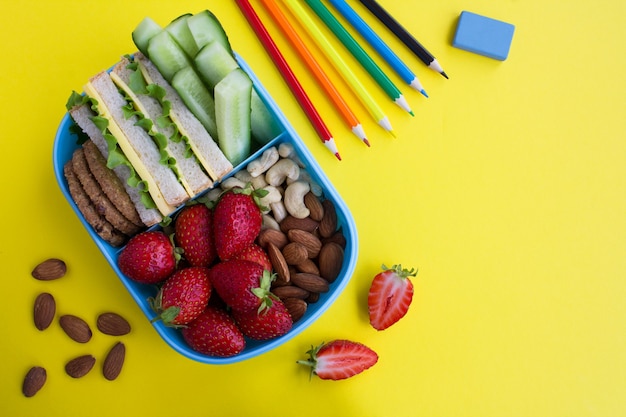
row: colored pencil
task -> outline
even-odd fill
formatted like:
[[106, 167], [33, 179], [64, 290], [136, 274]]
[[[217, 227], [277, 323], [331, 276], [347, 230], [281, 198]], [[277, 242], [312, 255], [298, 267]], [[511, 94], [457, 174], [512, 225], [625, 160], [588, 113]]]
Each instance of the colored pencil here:
[[391, 132], [392, 128], [388, 118], [384, 113], [380, 107], [368, 92], [358, 78], [352, 71], [337, 51], [300, 4], [298, 0], [282, 0], [288, 6], [292, 13], [300, 22], [320, 48], [333, 63], [357, 96], [366, 107], [374, 119], [386, 130]]
[[402, 93], [390, 79], [352, 36], [335, 17], [325, 5], [319, 0], [304, 0], [308, 5], [356, 59], [372, 78], [394, 102], [403, 109], [412, 115], [414, 115]]
[[377, 52], [409, 86], [418, 91], [426, 97], [428, 96], [418, 78], [414, 73], [380, 37], [359, 15], [345, 0], [328, 0], [333, 6], [350, 24]]
[[299, 55], [313, 74], [328, 96], [352, 132], [368, 146], [370, 146], [361, 123], [312, 54], [279, 7], [273, 0], [260, 0], [264, 5]]
[[306, 93], [285, 59], [258, 16], [250, 4], [248, 0], [236, 0], [237, 4], [255, 32], [259, 39], [279, 70], [285, 80], [326, 147], [341, 161], [341, 158], [332, 135]]
[[434, 56], [420, 43], [397, 21], [379, 4], [374, 0], [358, 0], [399, 39], [423, 62], [431, 69], [439, 73], [446, 78], [448, 77]]

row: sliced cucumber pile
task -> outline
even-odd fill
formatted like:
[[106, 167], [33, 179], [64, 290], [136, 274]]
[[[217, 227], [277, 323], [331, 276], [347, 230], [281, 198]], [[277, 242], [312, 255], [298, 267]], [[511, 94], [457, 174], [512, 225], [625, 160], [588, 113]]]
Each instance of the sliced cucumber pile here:
[[210, 11], [206, 10], [196, 14], [184, 14], [175, 19], [163, 28], [152, 19], [148, 17], [142, 20], [132, 33], [132, 38], [137, 48], [155, 64], [166, 80], [172, 84], [192, 113], [197, 117], [217, 143], [222, 151], [234, 166], [250, 155], [253, 139], [261, 145], [266, 143], [278, 135], [280, 131], [277, 122], [255, 90], [250, 79], [240, 67], [236, 60], [227, 36], [219, 20]]

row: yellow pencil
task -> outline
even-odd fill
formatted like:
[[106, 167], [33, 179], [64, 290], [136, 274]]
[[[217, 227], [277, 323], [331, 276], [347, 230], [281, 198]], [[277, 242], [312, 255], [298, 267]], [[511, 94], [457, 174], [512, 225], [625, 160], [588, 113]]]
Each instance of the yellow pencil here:
[[283, 0], [293, 14], [316, 42], [319, 47], [333, 63], [345, 80], [352, 88], [355, 93], [368, 110], [377, 123], [391, 133], [392, 128], [389, 120], [380, 107], [367, 91], [363, 85], [347, 64], [314, 22], [303, 7], [299, 4], [297, 0]]

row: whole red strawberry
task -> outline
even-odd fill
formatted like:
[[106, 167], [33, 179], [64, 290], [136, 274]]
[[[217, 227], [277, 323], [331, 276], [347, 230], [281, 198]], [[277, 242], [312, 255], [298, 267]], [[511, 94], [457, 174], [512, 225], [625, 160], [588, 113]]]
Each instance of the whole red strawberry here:
[[172, 276], [167, 279], [155, 298], [150, 300], [152, 307], [158, 315], [153, 321], [162, 320], [166, 325], [175, 326], [185, 325], [193, 320], [201, 314], [207, 306], [212, 290], [209, 278], [209, 269], [206, 267], [190, 267], [177, 270]]
[[256, 193], [251, 187], [243, 188], [236, 187], [222, 194], [214, 209], [214, 238], [216, 250], [218, 255], [221, 260], [227, 260], [231, 258], [254, 242], [260, 231], [262, 223], [262, 213], [255, 200]]
[[187, 344], [194, 350], [200, 353], [212, 356], [225, 357], [229, 357], [239, 354], [245, 347], [245, 338], [235, 323], [233, 319], [225, 310], [209, 305], [197, 318], [182, 329], [182, 335]]
[[209, 278], [215, 290], [222, 300], [233, 310], [237, 310], [242, 312], [259, 310], [270, 304], [275, 297], [270, 293], [270, 289], [273, 277], [269, 271], [264, 270], [262, 266], [255, 262], [244, 260], [239, 260], [233, 259], [217, 263], [211, 268], [209, 274]]
[[117, 262], [118, 266], [123, 274], [132, 280], [140, 283], [151, 284], [159, 283], [169, 277], [175, 270], [177, 262], [174, 247], [167, 235], [159, 231], [146, 231], [138, 234], [131, 238], [120, 253]]
[[191, 266], [210, 266], [217, 256], [213, 240], [212, 212], [205, 204], [194, 204], [183, 208], [177, 216], [174, 226], [175, 230], [175, 241], [177, 246], [183, 250], [183, 256]]
[[297, 361], [297, 363], [311, 367], [311, 375], [316, 374], [319, 378], [327, 380], [339, 380], [349, 378], [362, 372], [377, 363], [378, 359], [378, 355], [370, 348], [360, 343], [347, 340], [343, 340], [339, 339], [313, 347], [307, 353], [310, 355], [308, 360]]
[[383, 330], [392, 325], [405, 316], [411, 303], [414, 291], [414, 287], [409, 277], [415, 276], [418, 273], [413, 269], [403, 269], [401, 265], [393, 265], [390, 269], [383, 265], [382, 271], [375, 276], [371, 284], [368, 296], [368, 304], [370, 324], [377, 330]]
[[272, 300], [272, 304], [260, 311], [253, 310], [245, 312], [240, 312], [233, 309], [232, 313], [236, 323], [244, 335], [251, 339], [258, 340], [269, 340], [286, 334], [293, 327], [293, 322], [291, 317], [284, 304], [279, 300]]
[[250, 261], [255, 262], [262, 266], [265, 270], [272, 271], [273, 267], [268, 254], [263, 248], [255, 243], [244, 249], [236, 255], [233, 259], [246, 260]]

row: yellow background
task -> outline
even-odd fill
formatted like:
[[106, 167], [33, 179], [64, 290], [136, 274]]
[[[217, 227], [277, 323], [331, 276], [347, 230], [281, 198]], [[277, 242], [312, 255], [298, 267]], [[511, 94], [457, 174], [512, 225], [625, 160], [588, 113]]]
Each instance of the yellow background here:
[[[288, 48], [258, 1], [252, 1], [335, 135], [344, 161], [338, 163], [323, 146], [233, 1], [2, 1], [0, 24], [2, 42], [0, 136], [2, 204], [0, 358], [0, 414], [4, 416], [188, 416], [523, 417], [626, 416], [626, 53], [626, 3], [620, 0], [546, 1], [380, 1], [433, 52], [450, 77], [449, 81], [427, 69], [355, 1], [349, 1], [416, 72], [430, 96], [429, 100], [407, 87], [377, 59], [403, 91], [415, 112], [413, 119], [389, 101], [365, 76], [361, 75], [389, 116], [397, 137], [386, 134], [370, 118], [335, 73], [331, 73], [360, 116], [372, 144], [368, 149], [351, 134]], [[359, 257], [354, 275], [341, 297], [315, 324], [287, 344], [262, 356], [236, 365], [212, 366], [196, 363], [177, 354], [161, 340], [101, 256], [58, 189], [52, 170], [52, 144], [69, 92], [81, 89], [87, 78], [134, 50], [130, 33], [146, 14], [163, 24], [185, 12], [195, 12], [209, 8], [222, 20], [234, 47], [250, 65], [288, 117], [352, 211], [359, 231]], [[419, 268], [414, 299], [407, 317], [383, 333], [371, 329], [367, 319], [366, 296], [370, 281], [382, 263]], [[343, 337], [363, 342], [379, 353], [379, 364], [355, 378], [338, 382], [309, 380], [307, 371], [295, 363], [312, 344]], [[49, 290], [57, 299], [58, 314], [72, 313], [84, 317], [94, 327], [97, 313], [113, 309], [129, 318], [133, 333], [116, 339], [97, 333], [86, 346], [70, 341], [56, 324], [42, 333], [32, 325], [32, 304], [37, 293]], [[457, 16], [464, 9], [516, 25], [509, 58], [502, 63], [451, 47]], [[99, 367], [78, 381], [64, 375], [64, 362], [86, 352], [100, 360], [117, 339], [127, 345], [127, 360], [118, 380], [105, 381]], [[65, 279], [41, 283], [30, 277], [31, 268], [47, 257], [62, 257], [70, 267]], [[48, 368], [48, 383], [34, 398], [21, 395], [22, 378], [32, 364]]]

